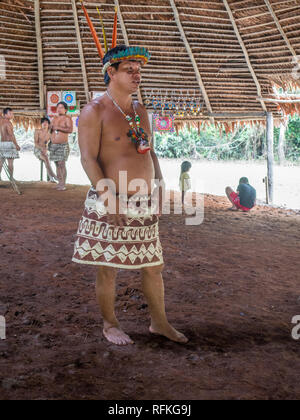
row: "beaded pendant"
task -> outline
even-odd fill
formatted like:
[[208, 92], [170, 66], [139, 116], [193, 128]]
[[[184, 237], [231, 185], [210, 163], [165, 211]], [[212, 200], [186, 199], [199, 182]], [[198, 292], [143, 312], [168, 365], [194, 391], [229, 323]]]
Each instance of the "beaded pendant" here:
[[147, 152], [152, 149], [150, 148], [148, 136], [144, 129], [140, 127], [140, 118], [136, 113], [135, 119], [136, 127], [135, 129], [134, 124], [132, 120], [132, 117], [128, 116], [126, 116], [127, 121], [128, 121], [131, 128], [128, 133], [127, 135], [135, 145], [138, 153], [143, 154], [147, 153]]

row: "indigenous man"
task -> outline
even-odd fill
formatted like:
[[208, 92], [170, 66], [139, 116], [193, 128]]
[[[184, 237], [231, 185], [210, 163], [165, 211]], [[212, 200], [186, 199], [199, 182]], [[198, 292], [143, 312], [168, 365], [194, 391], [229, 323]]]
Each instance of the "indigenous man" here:
[[11, 175], [13, 178], [14, 166], [14, 159], [19, 158], [19, 154], [20, 148], [16, 140], [14, 133], [13, 126], [11, 122], [14, 116], [12, 109], [8, 107], [4, 109], [3, 114], [3, 118], [0, 119], [0, 180], [1, 178], [1, 173], [4, 161], [7, 159], [8, 167]]
[[49, 146], [50, 156], [50, 160], [55, 162], [57, 170], [57, 177], [59, 182], [57, 187], [54, 187], [60, 191], [66, 191], [66, 179], [67, 177], [66, 162], [68, 159], [70, 151], [68, 141], [68, 135], [72, 133], [73, 129], [73, 124], [72, 119], [68, 116], [66, 114], [68, 110], [68, 105], [64, 102], [59, 102], [57, 106], [57, 113], [58, 115], [53, 118], [50, 128], [51, 134], [51, 142]]
[[51, 137], [50, 130], [50, 120], [45, 117], [41, 119], [41, 129], [36, 129], [34, 135], [34, 154], [39, 160], [44, 162], [46, 167], [48, 176], [51, 182], [55, 182], [55, 180], [58, 180], [51, 167], [48, 156], [47, 147]]
[[[107, 52], [103, 59], [105, 82], [108, 87], [106, 94], [88, 104], [82, 111], [79, 122], [79, 141], [82, 165], [92, 184], [92, 189], [88, 192], [84, 213], [79, 226], [73, 261], [84, 264], [98, 265], [96, 285], [96, 295], [104, 321], [103, 333], [107, 340], [119, 346], [134, 343], [131, 339], [121, 328], [114, 312], [115, 292], [115, 281], [118, 269], [141, 269], [143, 292], [148, 302], [151, 318], [150, 332], [162, 335], [176, 342], [184, 343], [188, 341], [184, 335], [173, 328], [168, 322], [165, 311], [164, 298], [164, 287], [162, 275], [163, 259], [158, 227], [158, 215], [149, 211], [149, 197], [155, 180], [163, 180], [158, 160], [149, 141], [151, 131], [147, 111], [141, 104], [133, 101], [132, 96], [138, 90], [141, 80], [141, 65], [148, 61], [150, 53], [144, 48], [132, 48], [125, 46], [118, 46]], [[126, 205], [126, 201], [121, 194], [124, 194], [124, 184], [130, 201], [133, 196], [138, 208], [145, 209], [145, 213], [128, 209], [123, 211], [122, 206]], [[143, 181], [143, 187], [139, 187], [139, 194], [134, 194], [136, 187], [129, 186], [138, 179]], [[111, 184], [105, 194], [103, 188], [97, 187], [105, 179], [111, 180]], [[157, 213], [161, 214], [162, 202]]]

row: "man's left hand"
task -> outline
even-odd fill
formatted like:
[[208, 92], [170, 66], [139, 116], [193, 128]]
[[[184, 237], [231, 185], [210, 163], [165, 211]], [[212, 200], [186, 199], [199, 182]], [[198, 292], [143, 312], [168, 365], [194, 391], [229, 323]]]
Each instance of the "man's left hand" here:
[[154, 214], [155, 214], [159, 217], [163, 216], [162, 215], [163, 207], [164, 195], [164, 191], [162, 187], [155, 187], [152, 196], [155, 203]]

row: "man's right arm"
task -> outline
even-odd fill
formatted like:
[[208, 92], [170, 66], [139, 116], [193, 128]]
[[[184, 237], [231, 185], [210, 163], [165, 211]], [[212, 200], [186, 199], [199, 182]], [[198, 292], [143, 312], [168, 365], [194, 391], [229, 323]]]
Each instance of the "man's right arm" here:
[[78, 138], [81, 155], [81, 163], [94, 188], [96, 188], [98, 182], [105, 177], [98, 161], [98, 157], [100, 148], [102, 121], [99, 115], [99, 111], [95, 108], [99, 105], [89, 104], [84, 107], [79, 119], [78, 130]]
[[19, 152], [20, 148], [15, 137], [12, 123], [9, 123], [7, 128], [9, 136], [11, 137], [12, 141], [16, 147]]
[[39, 144], [39, 132], [37, 128], [34, 133], [34, 145], [35, 147], [40, 149], [41, 148]]

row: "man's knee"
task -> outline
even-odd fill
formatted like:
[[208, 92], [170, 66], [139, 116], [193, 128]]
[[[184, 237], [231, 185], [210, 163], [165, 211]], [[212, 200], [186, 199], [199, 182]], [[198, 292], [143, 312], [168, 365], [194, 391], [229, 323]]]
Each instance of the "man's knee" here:
[[144, 267], [142, 270], [142, 273], [147, 275], [154, 276], [152, 275], [157, 275], [161, 274], [164, 268], [164, 264], [160, 264], [162, 265], [148, 267]]
[[98, 270], [97, 280], [104, 281], [114, 280], [117, 274], [117, 269], [113, 267], [104, 266], [100, 266]]

